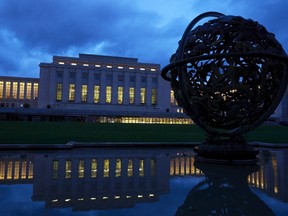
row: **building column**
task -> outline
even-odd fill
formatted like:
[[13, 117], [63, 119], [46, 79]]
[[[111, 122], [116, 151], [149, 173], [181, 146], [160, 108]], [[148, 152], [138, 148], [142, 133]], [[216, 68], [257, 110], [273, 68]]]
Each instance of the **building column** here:
[[136, 74], [136, 78], [135, 93], [135, 104], [136, 106], [141, 104], [140, 96], [141, 82], [141, 75], [137, 70]]
[[123, 104], [125, 105], [129, 105], [129, 93], [130, 83], [129, 74], [130, 73], [126, 72], [124, 74], [124, 84], [123, 89], [124, 87]]
[[82, 74], [80, 69], [77, 69], [76, 72], [76, 77], [75, 92], [75, 103], [81, 103], [81, 96], [82, 80]]
[[106, 104], [106, 74], [104, 70], [101, 70], [100, 75], [100, 104]]
[[116, 104], [117, 106], [118, 102], [118, 73], [115, 71], [113, 71], [113, 75], [111, 76], [113, 76], [112, 85], [112, 100], [111, 104]]
[[62, 90], [62, 103], [67, 103], [68, 101], [69, 84], [69, 72], [66, 67], [63, 72]]

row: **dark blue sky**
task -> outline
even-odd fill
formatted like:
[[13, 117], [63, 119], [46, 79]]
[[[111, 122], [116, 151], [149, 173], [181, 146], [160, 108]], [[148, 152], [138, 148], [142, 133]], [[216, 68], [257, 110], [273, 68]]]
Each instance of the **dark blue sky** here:
[[230, 15], [239, 15], [245, 18], [250, 18], [262, 24], [271, 32], [275, 33], [276, 37], [287, 52], [288, 48], [288, 0], [227, 0], [223, 1], [207, 0], [181, 0], [177, 1], [171, 0], [83, 0], [48, 0], [44, 1], [34, 0], [0, 0], [0, 75], [11, 76], [39, 77], [39, 62], [51, 62], [53, 55], [77, 56], [81, 53], [121, 56], [138, 58], [140, 62], [159, 63], [162, 67], [166, 65], [171, 55], [175, 50], [184, 30], [191, 20], [201, 13], [209, 11], [215, 11]]

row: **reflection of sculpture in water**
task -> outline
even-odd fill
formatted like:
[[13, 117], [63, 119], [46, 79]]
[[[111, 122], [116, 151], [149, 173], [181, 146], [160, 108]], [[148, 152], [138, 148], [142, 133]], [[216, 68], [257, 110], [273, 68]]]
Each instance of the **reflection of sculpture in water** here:
[[248, 216], [261, 215], [270, 216], [274, 215], [271, 209], [257, 196], [249, 189], [247, 178], [248, 175], [258, 170], [258, 166], [227, 166], [213, 165], [209, 164], [209, 166], [200, 163], [196, 163], [195, 166], [204, 172], [206, 179], [198, 184], [191, 190], [183, 204], [177, 209], [176, 216], [196, 215], [203, 216], [207, 215]]
[[[161, 74], [164, 79], [170, 82], [176, 99], [178, 103], [195, 123], [207, 132], [206, 142], [195, 149], [202, 160], [208, 159], [233, 161], [231, 160], [241, 160], [244, 164], [250, 159], [252, 164], [257, 161], [256, 156], [258, 152], [247, 145], [242, 135], [252, 130], [260, 125], [274, 112], [281, 100], [287, 87], [288, 79], [288, 57], [281, 45], [275, 38], [274, 34], [268, 32], [265, 27], [254, 21], [237, 16], [228, 16], [215, 12], [208, 12], [198, 16], [188, 25], [180, 41], [176, 53], [171, 56], [170, 64], [163, 68]], [[198, 22], [207, 17], [215, 17], [202, 25], [195, 26]]]

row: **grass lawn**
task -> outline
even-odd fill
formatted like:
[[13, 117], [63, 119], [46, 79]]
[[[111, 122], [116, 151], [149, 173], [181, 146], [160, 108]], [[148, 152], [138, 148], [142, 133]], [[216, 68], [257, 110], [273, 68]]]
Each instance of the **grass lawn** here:
[[[63, 144], [69, 141], [88, 142], [111, 142], [115, 141], [124, 142], [166, 142], [202, 142], [205, 138], [205, 132], [195, 125], [159, 125], [137, 124], [109, 124], [87, 123], [51, 122], [1, 122], [0, 127], [0, 143], [5, 144], [15, 143], [16, 144], [23, 144], [27, 143], [32, 144]], [[262, 126], [245, 136], [248, 141], [256, 141], [276, 143], [288, 143], [288, 127], [282, 126]]]

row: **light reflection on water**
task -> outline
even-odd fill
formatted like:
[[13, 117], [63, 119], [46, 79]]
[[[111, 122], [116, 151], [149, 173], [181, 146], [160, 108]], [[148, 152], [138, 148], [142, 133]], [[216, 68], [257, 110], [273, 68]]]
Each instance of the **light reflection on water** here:
[[198, 163], [194, 161], [194, 153], [187, 149], [111, 149], [96, 148], [92, 149], [81, 149], [69, 151], [23, 152], [0, 152], [0, 199], [1, 215], [116, 215], [223, 215], [275, 215], [288, 215], [288, 175], [286, 171], [288, 162], [287, 150], [279, 149], [261, 149], [259, 157], [259, 164], [254, 166], [229, 166]]

